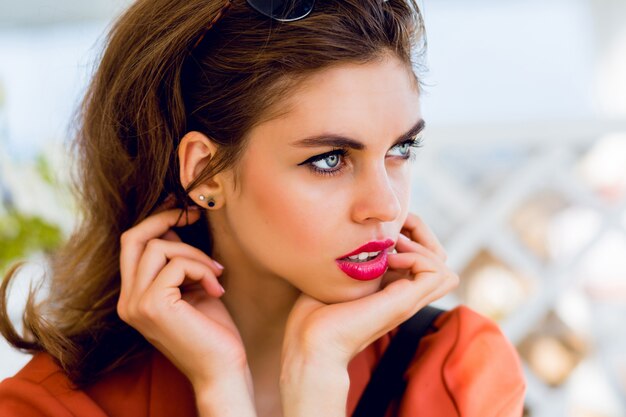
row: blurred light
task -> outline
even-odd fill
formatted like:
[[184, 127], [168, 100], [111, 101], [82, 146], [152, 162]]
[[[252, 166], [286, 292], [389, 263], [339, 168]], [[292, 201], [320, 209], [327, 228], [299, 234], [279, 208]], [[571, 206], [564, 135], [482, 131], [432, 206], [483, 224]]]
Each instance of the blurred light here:
[[588, 358], [581, 362], [573, 372], [568, 383], [569, 387], [568, 393], [570, 408], [567, 414], [573, 417], [622, 417], [623, 415], [619, 397], [607, 380], [606, 374], [598, 361], [592, 358]]
[[623, 199], [626, 192], [626, 133], [613, 133], [598, 140], [586, 155], [581, 158], [576, 170], [581, 179], [586, 183], [604, 200], [609, 203], [616, 203]]
[[544, 263], [566, 260], [575, 255], [597, 232], [601, 224], [601, 216], [597, 212], [584, 207], [572, 205], [562, 194], [555, 190], [544, 189], [534, 194], [517, 208], [510, 217], [511, 226], [518, 236], [521, 242]]
[[546, 316], [540, 326], [534, 330], [519, 344], [518, 348], [521, 355], [527, 362], [533, 372], [545, 383], [550, 386], [555, 387], [564, 383], [584, 356], [587, 350], [587, 342], [562, 321], [554, 311], [550, 311]]
[[547, 247], [552, 259], [567, 259], [576, 254], [598, 231], [601, 225], [602, 220], [600, 214], [590, 209], [579, 206], [570, 206], [555, 214], [548, 224], [547, 237]]
[[555, 215], [566, 208], [570, 203], [559, 193], [553, 190], [542, 190], [532, 196], [521, 204], [512, 214], [510, 218], [511, 227], [517, 234], [522, 242], [539, 258], [544, 262], [548, 261], [551, 257], [548, 242], [548, 235], [550, 228], [550, 222]]
[[561, 319], [573, 330], [577, 333], [589, 338], [593, 336], [593, 321], [591, 317], [590, 305], [585, 292], [579, 286], [571, 285], [566, 288], [564, 292], [560, 293], [557, 301], [555, 305], [555, 310]]
[[532, 366], [534, 371], [545, 381], [551, 385], [559, 385], [566, 379], [570, 371], [575, 365], [575, 357], [556, 337], [540, 336], [534, 342], [531, 347], [528, 355], [528, 359]]
[[465, 269], [460, 273], [461, 281], [458, 291], [463, 294], [462, 298], [467, 305], [485, 315], [497, 321], [502, 320], [513, 312], [526, 301], [534, 290], [531, 281], [509, 267], [486, 250], [481, 250]]
[[598, 299], [617, 299], [626, 301], [626, 236], [623, 232], [616, 230], [612, 230], [605, 233], [591, 249], [587, 252], [578, 265], [577, 272], [579, 279], [590, 295]]

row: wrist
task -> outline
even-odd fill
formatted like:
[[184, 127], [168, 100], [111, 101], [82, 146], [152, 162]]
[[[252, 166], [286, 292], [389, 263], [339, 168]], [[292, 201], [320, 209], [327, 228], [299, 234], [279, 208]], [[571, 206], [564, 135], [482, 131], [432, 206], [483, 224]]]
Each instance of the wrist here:
[[228, 361], [222, 369], [196, 369], [197, 372], [193, 375], [188, 377], [196, 392], [205, 391], [215, 391], [224, 386], [224, 381], [228, 381], [228, 384], [240, 385], [241, 381], [245, 381], [249, 391], [252, 392], [252, 379], [247, 359], [244, 357], [236, 362]]
[[318, 361], [301, 359], [284, 363], [281, 371], [280, 384], [281, 398], [285, 417], [316, 417], [320, 415], [331, 417], [345, 417], [347, 398], [350, 384], [349, 375], [345, 366], [328, 364]]
[[201, 385], [194, 385], [194, 390], [199, 417], [211, 417], [215, 416], [224, 417], [256, 417], [256, 413], [254, 403], [254, 396], [249, 379], [244, 375], [238, 375], [236, 376], [224, 377], [214, 381], [214, 383], [208, 383]]

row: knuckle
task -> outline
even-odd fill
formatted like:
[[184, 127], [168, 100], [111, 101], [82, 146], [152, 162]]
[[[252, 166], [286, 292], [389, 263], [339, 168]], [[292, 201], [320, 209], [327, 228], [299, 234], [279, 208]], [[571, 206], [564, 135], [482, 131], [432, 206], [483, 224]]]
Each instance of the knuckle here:
[[424, 224], [422, 217], [417, 214], [413, 213], [412, 213], [411, 217], [414, 222], [421, 226], [422, 225]]
[[188, 260], [183, 257], [179, 256], [174, 256], [169, 260], [169, 264], [171, 268], [178, 269], [185, 269], [186, 264], [188, 264]]
[[322, 326], [316, 326], [312, 325], [307, 327], [302, 334], [302, 346], [303, 346], [310, 351], [313, 352], [319, 351], [320, 348], [326, 344], [323, 341], [328, 332], [320, 328]]
[[409, 294], [411, 290], [411, 282], [407, 279], [399, 279], [385, 287], [383, 291], [386, 291], [392, 300], [389, 302], [395, 303], [395, 298], [404, 295]]
[[132, 228], [127, 230], [120, 234], [120, 244], [122, 245], [126, 245], [132, 240], [133, 236]]
[[156, 312], [150, 300], [144, 297], [138, 304], [137, 307], [137, 314], [142, 317], [152, 320], [156, 317]]
[[125, 305], [118, 301], [116, 309], [118, 315], [122, 321], [127, 322], [128, 322], [128, 318], [127, 313], [125, 306]]
[[150, 251], [150, 252], [154, 251], [158, 251], [163, 245], [163, 241], [160, 239], [153, 238], [148, 241], [146, 245], [146, 251]]

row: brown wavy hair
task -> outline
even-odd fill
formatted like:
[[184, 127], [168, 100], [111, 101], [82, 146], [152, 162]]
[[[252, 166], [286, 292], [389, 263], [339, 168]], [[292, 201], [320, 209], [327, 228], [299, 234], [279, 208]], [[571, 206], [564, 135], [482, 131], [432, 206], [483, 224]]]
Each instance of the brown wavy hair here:
[[[70, 240], [49, 257], [49, 291], [44, 300], [35, 301], [36, 291], [30, 291], [23, 317], [24, 335], [18, 335], [7, 314], [8, 287], [23, 262], [13, 265], [0, 285], [0, 331], [12, 346], [27, 353], [49, 352], [78, 389], [147, 352], [151, 346], [139, 333], [119, 318], [116, 309], [120, 288], [119, 251], [121, 233], [144, 219], [171, 193], [185, 210], [193, 202], [186, 193], [223, 169], [235, 168], [246, 143], [246, 133], [256, 125], [289, 111], [280, 102], [310, 74], [343, 63], [362, 64], [394, 56], [402, 61], [420, 92], [422, 63], [417, 61], [427, 47], [422, 17], [415, 0], [317, 0], [310, 15], [298, 21], [276, 22], [256, 12], [243, 0], [234, 0], [227, 11], [208, 32], [207, 25], [218, 13], [226, 0], [138, 0], [112, 26], [98, 66], [76, 115], [72, 146], [74, 188], [81, 214]], [[218, 144], [218, 151], [207, 167], [185, 190], [180, 183], [176, 148], [186, 131], [199, 130]], [[182, 239], [211, 253], [212, 242], [205, 219], [181, 230]]]

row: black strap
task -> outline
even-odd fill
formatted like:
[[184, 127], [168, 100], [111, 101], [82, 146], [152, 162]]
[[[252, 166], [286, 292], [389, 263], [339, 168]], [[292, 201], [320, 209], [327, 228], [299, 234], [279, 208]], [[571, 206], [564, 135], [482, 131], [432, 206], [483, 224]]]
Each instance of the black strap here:
[[406, 386], [406, 382], [403, 377], [404, 373], [414, 356], [420, 341], [432, 323], [444, 310], [430, 306], [426, 306], [400, 325], [398, 331], [389, 344], [378, 364], [356, 407], [352, 417], [384, 417], [391, 401], [402, 395]]

